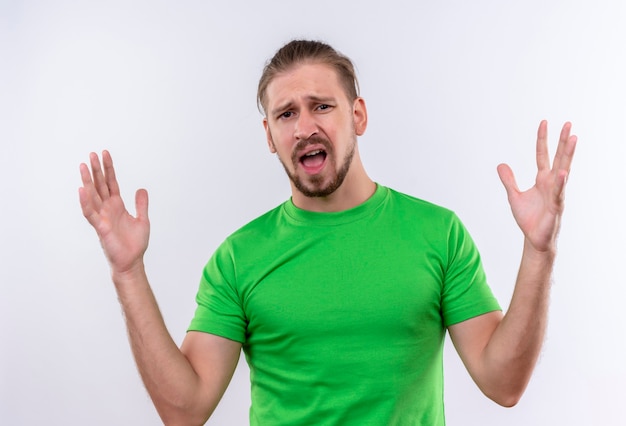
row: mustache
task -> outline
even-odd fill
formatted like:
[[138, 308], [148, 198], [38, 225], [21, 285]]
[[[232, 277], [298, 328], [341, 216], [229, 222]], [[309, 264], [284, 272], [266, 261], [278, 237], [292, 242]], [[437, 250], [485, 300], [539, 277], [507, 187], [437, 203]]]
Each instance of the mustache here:
[[326, 151], [332, 151], [332, 146], [329, 140], [325, 138], [320, 136], [315, 135], [308, 138], [299, 140], [296, 144], [294, 148], [294, 156], [298, 152], [302, 151], [304, 149], [308, 146], [313, 145], [323, 145]]

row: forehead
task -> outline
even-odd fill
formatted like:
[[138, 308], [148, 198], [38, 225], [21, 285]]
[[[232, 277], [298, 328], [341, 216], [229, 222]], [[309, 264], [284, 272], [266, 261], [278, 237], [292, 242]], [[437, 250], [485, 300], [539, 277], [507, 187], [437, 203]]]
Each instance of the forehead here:
[[266, 93], [268, 106], [270, 110], [276, 106], [296, 101], [302, 98], [330, 98], [347, 97], [340, 83], [337, 72], [332, 66], [321, 63], [304, 63], [296, 66], [276, 75], [267, 87]]

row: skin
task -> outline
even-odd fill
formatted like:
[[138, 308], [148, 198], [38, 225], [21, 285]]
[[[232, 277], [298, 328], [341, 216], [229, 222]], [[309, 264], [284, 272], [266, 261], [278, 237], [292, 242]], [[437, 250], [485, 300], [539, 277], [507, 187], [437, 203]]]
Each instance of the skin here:
[[[325, 64], [305, 64], [293, 68], [277, 76], [267, 87], [267, 106], [268, 115], [263, 121], [270, 152], [277, 154], [290, 179], [293, 203], [300, 208], [312, 211], [339, 211], [351, 208], [367, 200], [375, 192], [375, 184], [367, 175], [361, 161], [356, 138], [365, 132], [367, 125], [367, 112], [364, 100], [358, 96], [353, 102], [348, 99], [334, 70]], [[312, 191], [330, 185], [349, 156], [351, 156], [350, 166], [340, 187], [328, 195], [313, 197], [305, 195], [293, 180], [299, 179], [305, 187]], [[327, 154], [323, 169], [316, 173], [308, 173], [299, 161], [303, 153], [323, 147]], [[305, 141], [317, 138], [327, 142], [308, 145]]]
[[91, 174], [87, 164], [81, 164], [80, 169], [83, 186], [79, 190], [79, 198], [84, 215], [96, 231], [110, 265], [112, 278], [125, 317], [130, 343], [140, 374], [157, 410], [166, 425], [185, 425], [204, 424], [213, 411], [231, 379], [240, 354], [241, 344], [213, 335], [189, 332], [180, 350], [167, 330], [146, 276], [143, 259], [148, 243], [149, 230], [148, 205], [148, 193], [142, 189], [138, 190], [135, 198], [136, 216], [129, 215], [121, 198], [110, 154], [106, 150], [102, 154], [102, 166], [96, 154], [90, 153]]
[[[204, 424], [214, 410], [230, 381], [242, 350], [240, 343], [206, 333], [188, 332], [179, 350], [167, 330], [148, 281], [143, 259], [149, 240], [148, 193], [140, 188], [135, 196], [136, 216], [130, 215], [122, 201], [110, 153], [103, 151], [101, 161], [95, 153], [90, 153], [90, 166], [81, 163], [80, 170], [83, 185], [78, 191], [83, 214], [96, 231], [110, 265], [112, 278], [125, 316], [131, 347], [144, 383], [164, 423], [168, 425]], [[512, 170], [505, 164], [498, 166], [498, 173], [505, 188], [513, 214], [524, 235], [524, 249], [513, 296], [508, 313], [492, 312], [451, 326], [449, 330], [453, 343], [472, 377], [486, 395], [501, 405], [512, 406], [519, 400], [527, 384], [537, 359], [545, 333], [551, 276], [556, 250], [556, 242], [563, 210], [564, 190], [576, 144], [576, 137], [570, 135], [571, 123], [563, 125], [554, 161], [550, 164], [547, 146], [547, 123], [543, 120], [539, 127], [537, 141], [537, 176], [535, 186], [524, 192], [519, 191]], [[363, 134], [367, 126], [367, 112], [363, 98], [349, 100], [338, 81], [335, 71], [323, 64], [302, 64], [278, 75], [268, 87], [268, 116], [263, 121], [269, 149], [278, 156], [290, 178], [293, 203], [301, 208], [313, 211], [340, 211], [354, 207], [366, 201], [375, 191], [375, 183], [366, 175], [358, 150], [357, 137]], [[315, 149], [325, 149], [326, 157], [318, 168], [305, 167], [299, 160], [303, 154]], [[337, 188], [328, 192], [343, 168], [346, 174]]]
[[468, 371], [481, 390], [494, 401], [504, 406], [513, 406], [519, 401], [527, 385], [538, 358], [545, 335], [552, 271], [556, 254], [557, 239], [564, 207], [564, 192], [578, 138], [571, 134], [571, 123], [565, 123], [561, 131], [557, 149], [552, 165], [548, 154], [547, 131], [547, 121], [540, 122], [537, 135], [536, 156], [538, 170], [534, 186], [525, 192], [519, 190], [512, 171], [507, 164], [498, 165], [498, 173], [506, 191], [513, 215], [524, 236], [523, 254], [510, 306], [505, 316], [498, 312], [489, 313], [449, 327], [450, 336]]

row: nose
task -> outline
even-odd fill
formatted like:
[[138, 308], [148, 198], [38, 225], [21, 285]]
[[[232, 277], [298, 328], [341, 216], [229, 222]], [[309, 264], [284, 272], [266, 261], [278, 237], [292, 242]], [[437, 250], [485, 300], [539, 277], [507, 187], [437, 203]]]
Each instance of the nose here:
[[307, 139], [314, 135], [318, 134], [318, 129], [316, 121], [314, 115], [307, 111], [304, 111], [299, 114], [296, 121], [294, 132], [294, 137], [299, 140]]

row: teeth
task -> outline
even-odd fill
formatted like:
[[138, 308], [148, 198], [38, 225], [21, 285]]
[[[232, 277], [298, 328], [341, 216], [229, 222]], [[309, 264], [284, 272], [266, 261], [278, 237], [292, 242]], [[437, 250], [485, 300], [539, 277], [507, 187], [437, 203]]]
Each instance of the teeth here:
[[313, 151], [309, 153], [305, 154], [305, 156], [313, 156], [318, 154], [324, 151], [320, 150], [322, 149], [314, 151]]

